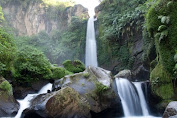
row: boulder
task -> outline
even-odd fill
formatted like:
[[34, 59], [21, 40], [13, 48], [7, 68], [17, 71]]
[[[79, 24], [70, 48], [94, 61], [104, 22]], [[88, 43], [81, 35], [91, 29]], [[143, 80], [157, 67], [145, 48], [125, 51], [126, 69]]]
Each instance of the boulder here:
[[31, 107], [24, 111], [22, 115], [23, 118], [28, 117], [36, 116], [38, 117], [42, 117], [47, 118], [45, 117], [66, 118], [76, 118], [74, 117], [81, 118], [89, 118], [91, 117], [90, 112], [90, 108], [89, 104], [85, 98], [81, 96], [80, 95], [79, 93], [72, 88], [70, 87], [65, 87], [61, 89], [61, 90], [50, 93], [39, 95], [31, 101]]
[[90, 112], [99, 113], [110, 108], [114, 108], [115, 107], [120, 106], [120, 100], [113, 88], [113, 82], [111, 72], [98, 67], [88, 67], [84, 72], [76, 73], [78, 74], [68, 75], [61, 79], [55, 81], [53, 85], [53, 92], [40, 95], [39, 95], [31, 101], [31, 107], [27, 109], [24, 111], [22, 116], [23, 118], [34, 117], [50, 117], [69, 118], [73, 117], [82, 118], [89, 118], [91, 117]]
[[11, 83], [10, 85], [9, 82], [2, 77], [0, 77], [0, 117], [12, 117], [16, 115], [19, 109], [19, 104], [15, 99], [13, 95]]
[[134, 72], [133, 70], [132, 77], [134, 80], [144, 81], [149, 80], [150, 75], [150, 71], [143, 66], [145, 65], [143, 65], [139, 66]]
[[116, 75], [113, 77], [118, 78], [126, 78], [130, 80], [132, 77], [131, 78], [132, 74], [131, 71], [127, 69], [121, 71]]
[[176, 118], [177, 114], [177, 101], [172, 101], [174, 102], [170, 102], [166, 108], [164, 114], [163, 113], [163, 118]]
[[113, 89], [113, 81], [112, 77], [111, 72], [98, 67], [92, 67], [90, 66], [83, 72], [71, 75], [66, 76], [63, 78], [59, 80], [55, 81], [53, 88], [57, 90], [58, 87], [61, 88], [68, 86], [74, 89], [82, 96], [88, 100], [90, 106], [90, 110], [96, 113], [98, 113], [106, 109], [111, 108], [115, 106], [119, 103], [120, 103], [120, 100], [116, 93]]

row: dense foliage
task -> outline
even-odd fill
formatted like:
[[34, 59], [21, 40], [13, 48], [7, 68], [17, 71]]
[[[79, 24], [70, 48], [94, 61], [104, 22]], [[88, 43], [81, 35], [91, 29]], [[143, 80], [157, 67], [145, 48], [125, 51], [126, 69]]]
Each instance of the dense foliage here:
[[25, 82], [23, 83], [27, 82], [27, 83], [41, 79], [50, 79], [51, 72], [50, 68], [51, 65], [47, 58], [46, 58], [42, 52], [38, 51], [38, 50], [28, 46], [27, 46], [17, 51], [17, 57], [14, 64], [15, 70], [16, 70], [15, 75], [16, 81], [20, 81], [21, 83]]
[[177, 23], [176, 25], [177, 17], [177, 13], [176, 6], [177, 8], [177, 3], [176, 1], [166, 0], [157, 0], [150, 8], [147, 13], [146, 18], [146, 23], [147, 29], [151, 38], [155, 40], [156, 51], [157, 55], [156, 62], [157, 60], [157, 65], [152, 68], [151, 77], [151, 81], [153, 82], [158, 79], [158, 84], [160, 84], [160, 86], [156, 85], [153, 86], [156, 93], [163, 98], [166, 99], [172, 98], [174, 94], [173, 91], [175, 92], [177, 88], [176, 89], [177, 82], [172, 80], [176, 80], [176, 76], [174, 73], [175, 62], [174, 59], [175, 52], [177, 49], [177, 34], [175, 33], [177, 29]]
[[[132, 49], [129, 48], [133, 45], [133, 39], [135, 35], [134, 32], [139, 30], [141, 28], [144, 6], [138, 6], [145, 2], [145, 0], [134, 0], [130, 1], [124, 0], [103, 0], [101, 4], [101, 9], [100, 7], [101, 12], [98, 17], [98, 22], [99, 26], [98, 27], [99, 31], [98, 44], [98, 60], [100, 65], [106, 64], [109, 65], [115, 61], [116, 60], [120, 60], [121, 62], [121, 68], [117, 69], [120, 70], [127, 68], [131, 69], [134, 58], [130, 56]], [[128, 42], [122, 41], [124, 38], [128, 38]], [[121, 6], [122, 7], [117, 7], [117, 6]]]
[[3, 75], [5, 77], [9, 76], [8, 73], [9, 75], [13, 67], [13, 61], [15, 57], [15, 54], [16, 50], [14, 42], [12, 36], [9, 34], [1, 27], [0, 30], [0, 75]]

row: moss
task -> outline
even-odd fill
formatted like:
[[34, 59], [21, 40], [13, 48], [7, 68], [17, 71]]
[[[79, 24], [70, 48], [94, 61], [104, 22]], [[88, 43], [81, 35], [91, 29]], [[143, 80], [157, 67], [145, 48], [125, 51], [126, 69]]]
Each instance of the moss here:
[[52, 78], [54, 79], [58, 79], [62, 78], [66, 75], [74, 74], [73, 73], [68, 71], [64, 68], [60, 67], [55, 67], [51, 69], [52, 71]]
[[173, 85], [172, 83], [170, 74], [167, 72], [161, 64], [157, 64], [157, 65], [152, 71], [150, 76], [152, 84], [152, 89], [155, 93], [157, 95], [164, 99], [171, 99], [173, 96], [174, 95], [173, 90]]
[[87, 72], [86, 72], [82, 75], [86, 78], [87, 78], [91, 75]]
[[85, 69], [85, 68], [84, 64], [79, 60], [70, 61], [72, 60], [67, 60], [63, 62], [64, 68], [69, 71], [75, 73], [83, 72]]
[[99, 82], [95, 82], [96, 90], [95, 88], [95, 92], [98, 96], [99, 95], [103, 94], [104, 91], [108, 90], [108, 87]]
[[152, 71], [156, 66], [158, 62], [156, 58], [155, 60], [153, 60], [150, 64], [150, 71]]
[[5, 81], [3, 81], [0, 85], [0, 89], [1, 89], [8, 92], [10, 94], [12, 91], [12, 87], [6, 79]]

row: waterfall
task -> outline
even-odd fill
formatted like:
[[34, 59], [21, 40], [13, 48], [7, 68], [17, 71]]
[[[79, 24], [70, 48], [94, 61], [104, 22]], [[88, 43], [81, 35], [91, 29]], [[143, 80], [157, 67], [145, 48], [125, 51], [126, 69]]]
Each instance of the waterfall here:
[[144, 116], [148, 116], [149, 114], [147, 105], [143, 92], [141, 86], [142, 88], [142, 82], [133, 82], [138, 92], [140, 98], [140, 102], [143, 113]]
[[85, 63], [86, 67], [91, 65], [92, 66], [98, 67], [96, 66], [98, 66], [97, 59], [97, 49], [95, 36], [94, 21], [94, 17], [90, 17], [87, 24], [87, 29], [86, 44], [86, 48], [85, 59]]
[[116, 82], [119, 96], [120, 96], [121, 101], [123, 108], [124, 114], [126, 117], [129, 116], [137, 116], [142, 115], [142, 113], [139, 97], [135, 88], [131, 82], [126, 79], [120, 78], [116, 78]]
[[126, 79], [122, 78], [116, 78], [116, 83], [118, 91], [118, 93], [120, 97], [123, 109], [124, 114], [126, 118], [161, 118], [159, 117], [150, 116], [148, 109], [148, 106], [145, 99], [144, 94], [142, 90], [142, 86], [143, 82], [133, 82], [133, 83]]
[[20, 118], [22, 114], [23, 110], [24, 110], [30, 106], [30, 101], [35, 97], [40, 94], [47, 93], [47, 90], [52, 90], [52, 85], [53, 84], [49, 83], [43, 87], [42, 88], [38, 93], [34, 94], [28, 94], [25, 98], [21, 100], [17, 100], [20, 104], [20, 108], [16, 116], [14, 117], [16, 118]]

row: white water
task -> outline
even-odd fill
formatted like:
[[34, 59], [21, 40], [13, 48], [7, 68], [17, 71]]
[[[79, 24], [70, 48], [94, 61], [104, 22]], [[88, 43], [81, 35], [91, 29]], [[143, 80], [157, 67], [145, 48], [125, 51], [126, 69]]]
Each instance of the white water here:
[[[147, 104], [141, 87], [142, 87], [142, 82], [134, 82], [132, 83], [126, 79], [120, 78], [116, 78], [116, 83], [118, 91], [118, 93], [120, 97], [124, 113], [125, 117], [126, 118], [162, 118], [160, 117], [155, 117], [150, 115], [149, 113]], [[137, 111], [137, 109], [140, 109], [140, 111]]]
[[126, 117], [129, 116], [137, 116], [142, 115], [142, 113], [141, 106], [139, 101], [140, 101], [137, 93], [136, 90], [131, 82], [126, 79], [120, 78], [116, 78], [116, 82], [119, 96], [120, 96], [121, 101], [124, 113], [124, 114]]
[[47, 93], [47, 90], [52, 90], [52, 85], [53, 84], [49, 83], [43, 87], [42, 88], [37, 94], [29, 94], [22, 100], [17, 100], [20, 104], [20, 108], [16, 116], [14, 117], [16, 118], [20, 118], [22, 114], [23, 110], [24, 110], [30, 106], [30, 101], [35, 97], [40, 94]]
[[141, 86], [142, 88], [142, 83], [140, 82], [133, 82], [133, 83], [135, 86], [138, 92], [140, 98], [140, 102], [143, 113], [144, 116], [148, 116], [149, 114], [147, 105], [143, 92]]
[[91, 65], [92, 66], [98, 67], [96, 66], [98, 66], [97, 59], [97, 49], [95, 36], [94, 21], [94, 17], [90, 17], [87, 24], [87, 29], [86, 44], [86, 48], [85, 59], [85, 63], [86, 67]]

